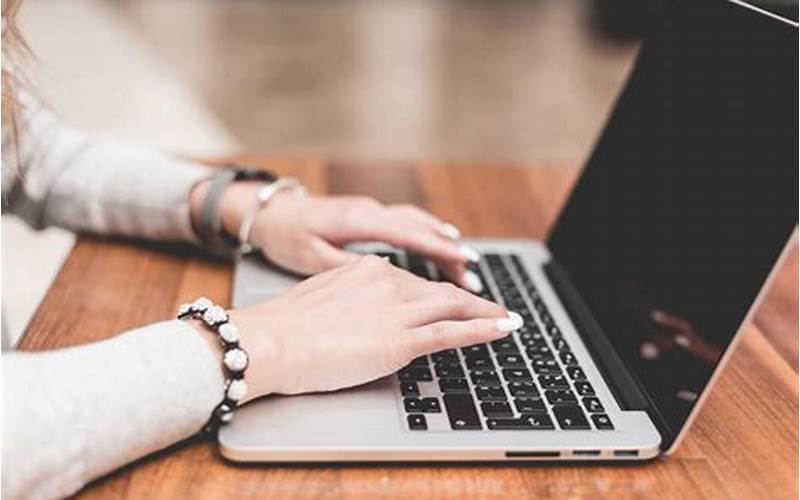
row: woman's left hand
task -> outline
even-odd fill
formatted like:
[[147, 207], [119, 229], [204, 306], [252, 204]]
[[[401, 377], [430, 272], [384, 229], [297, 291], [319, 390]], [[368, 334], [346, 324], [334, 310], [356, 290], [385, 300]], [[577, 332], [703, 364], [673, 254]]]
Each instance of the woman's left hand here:
[[[358, 260], [359, 256], [343, 249], [346, 244], [358, 242], [380, 242], [422, 254], [436, 264], [446, 278], [463, 287], [476, 292], [481, 290], [481, 280], [465, 267], [468, 262], [479, 260], [479, 255], [475, 250], [459, 242], [460, 234], [457, 228], [412, 205], [384, 205], [369, 197], [357, 196], [302, 196], [290, 191], [282, 191], [275, 195], [257, 215], [252, 230], [250, 243], [259, 248], [269, 260], [289, 270], [306, 275], [316, 274]], [[242, 218], [252, 207], [258, 186], [247, 183], [236, 183], [229, 188], [222, 200], [222, 224], [231, 234], [236, 234]]]

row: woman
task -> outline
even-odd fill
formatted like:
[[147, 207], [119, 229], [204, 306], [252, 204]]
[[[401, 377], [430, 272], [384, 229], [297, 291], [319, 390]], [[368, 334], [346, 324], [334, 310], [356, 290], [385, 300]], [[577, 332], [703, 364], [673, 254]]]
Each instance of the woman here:
[[[265, 395], [328, 391], [364, 383], [392, 373], [422, 354], [497, 339], [522, 325], [520, 317], [452, 285], [423, 281], [375, 257], [359, 257], [341, 249], [351, 241], [378, 240], [426, 254], [456, 283], [478, 291], [481, 282], [465, 268], [477, 253], [459, 243], [457, 230], [428, 213], [410, 206], [384, 206], [369, 198], [300, 196], [296, 190], [285, 189], [272, 193], [268, 200], [255, 200], [269, 181], [256, 179], [235, 181], [205, 167], [114, 141], [89, 138], [63, 125], [23, 89], [4, 65], [2, 187], [4, 213], [15, 213], [36, 228], [54, 225], [77, 231], [199, 243], [210, 227], [241, 238], [243, 224], [251, 228], [241, 242], [260, 248], [266, 257], [298, 273], [314, 275], [286, 293], [251, 307], [226, 311], [225, 318], [238, 328], [238, 344], [249, 356], [245, 378], [247, 392], [236, 394], [240, 403]], [[222, 424], [220, 401], [231, 396], [226, 379], [242, 373], [223, 366], [217, 323], [206, 324], [198, 315], [189, 321], [169, 320], [125, 332], [103, 342], [48, 353], [3, 353], [2, 492], [4, 498], [49, 498], [70, 495], [91, 480], [126, 463], [197, 433], [209, 421]], [[20, 45], [14, 23], [15, 3], [3, 3], [3, 49]]]

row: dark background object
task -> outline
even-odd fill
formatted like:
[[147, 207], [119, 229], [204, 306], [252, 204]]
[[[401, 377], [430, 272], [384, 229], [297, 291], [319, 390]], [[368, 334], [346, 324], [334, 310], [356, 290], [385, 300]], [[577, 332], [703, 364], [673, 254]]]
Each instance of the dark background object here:
[[[651, 29], [658, 18], [659, 11], [668, 0], [592, 0], [591, 17], [593, 26], [603, 35], [613, 39], [637, 39], [642, 37]], [[798, 0], [755, 0], [748, 3], [792, 20], [798, 21]]]

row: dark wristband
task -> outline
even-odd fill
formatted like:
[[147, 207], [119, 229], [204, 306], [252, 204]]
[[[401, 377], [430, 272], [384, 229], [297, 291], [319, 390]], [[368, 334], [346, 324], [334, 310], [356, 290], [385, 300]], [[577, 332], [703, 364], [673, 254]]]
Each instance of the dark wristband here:
[[227, 253], [236, 248], [237, 242], [235, 237], [226, 233], [223, 229], [219, 210], [223, 193], [230, 183], [241, 181], [254, 181], [273, 182], [278, 178], [272, 172], [239, 165], [229, 165], [226, 169], [222, 170], [213, 177], [201, 205], [200, 221], [197, 228], [200, 239], [212, 251]]

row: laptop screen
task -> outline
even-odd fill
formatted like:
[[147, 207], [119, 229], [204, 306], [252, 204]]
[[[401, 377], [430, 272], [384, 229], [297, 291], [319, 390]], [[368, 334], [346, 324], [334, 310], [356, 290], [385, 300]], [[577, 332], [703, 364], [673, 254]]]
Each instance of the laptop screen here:
[[548, 244], [596, 319], [655, 407], [668, 448], [680, 431], [798, 222], [798, 30], [796, 26], [725, 0], [670, 1], [658, 27], [644, 43], [631, 76], [581, 178], [552, 233]]

